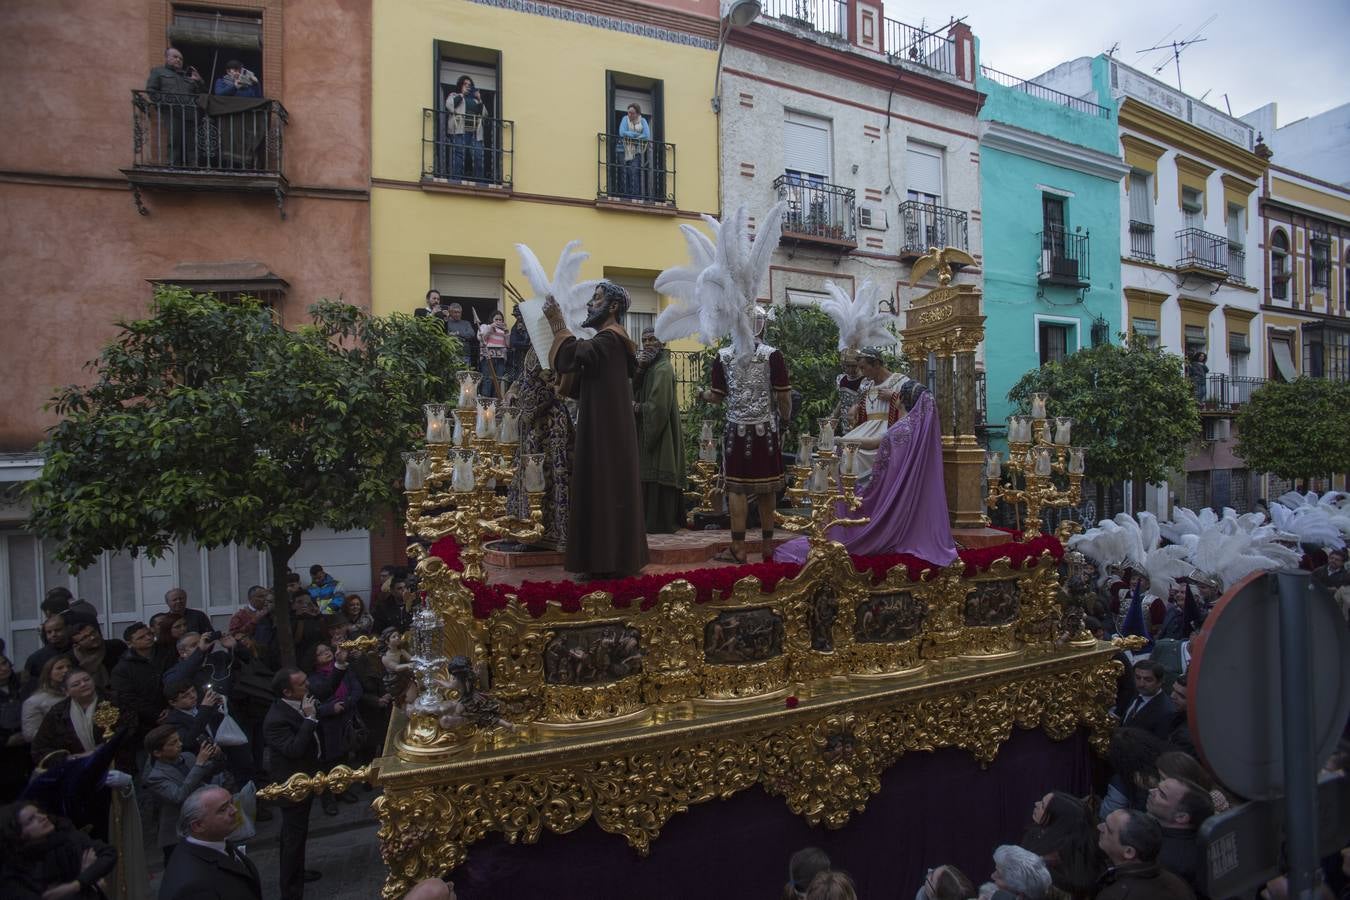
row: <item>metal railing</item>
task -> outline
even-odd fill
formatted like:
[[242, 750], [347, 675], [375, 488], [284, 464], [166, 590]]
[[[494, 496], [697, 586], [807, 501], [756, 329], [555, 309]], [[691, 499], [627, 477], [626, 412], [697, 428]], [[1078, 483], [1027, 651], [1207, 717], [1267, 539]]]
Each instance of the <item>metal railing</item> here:
[[1000, 85], [1085, 114], [1102, 118], [1110, 118], [1110, 109], [1094, 102], [1073, 96], [1029, 80], [1022, 79], [981, 64], [980, 69], [981, 75]]
[[1245, 249], [1243, 244], [1229, 240], [1227, 249], [1228, 255], [1228, 262], [1227, 269], [1229, 281], [1238, 284], [1245, 284]]
[[955, 41], [947, 36], [918, 28], [890, 18], [885, 18], [883, 29], [883, 48], [893, 62], [904, 62], [932, 69], [950, 75], [957, 75]]
[[[509, 120], [477, 116], [456, 117], [449, 111], [424, 108], [422, 145], [422, 175], [424, 179], [442, 179], [450, 181], [511, 188], [513, 177], [514, 123]], [[456, 119], [464, 120], [461, 126]]]
[[966, 212], [912, 200], [900, 204], [899, 209], [902, 238], [901, 254], [922, 254], [931, 248], [952, 247], [963, 250], [968, 249], [968, 218]]
[[638, 140], [605, 133], [598, 133], [597, 180], [597, 199], [634, 201], [674, 206], [676, 202], [675, 144]]
[[133, 94], [133, 166], [137, 168], [167, 169], [198, 173], [231, 173], [261, 175], [281, 175], [283, 168], [284, 133], [287, 117], [286, 109], [277, 100], [209, 96], [202, 94], [176, 94], [135, 90]]
[[775, 18], [787, 24], [813, 31], [847, 38], [848, 6], [846, 0], [761, 0], [761, 15], [766, 18]]
[[1070, 232], [1063, 228], [1051, 227], [1038, 234], [1041, 250], [1038, 272], [1038, 280], [1085, 287], [1089, 282], [1090, 263], [1089, 252], [1089, 234]]
[[1229, 244], [1226, 236], [1209, 233], [1197, 228], [1188, 228], [1176, 232], [1178, 243], [1177, 268], [1201, 268], [1228, 275], [1228, 254]]
[[815, 240], [856, 246], [855, 191], [825, 182], [810, 181], [795, 175], [784, 174], [775, 179], [773, 186], [779, 200], [787, 202], [788, 207], [781, 226], [785, 238]]
[[1134, 220], [1129, 221], [1130, 253], [1131, 257], [1151, 262], [1155, 260], [1154, 243], [1154, 227], [1151, 223]]
[[1234, 376], [1222, 374], [1212, 374], [1207, 377], [1205, 394], [1201, 406], [1226, 408], [1243, 405], [1250, 402], [1252, 394], [1266, 383], [1267, 379], [1250, 376]]

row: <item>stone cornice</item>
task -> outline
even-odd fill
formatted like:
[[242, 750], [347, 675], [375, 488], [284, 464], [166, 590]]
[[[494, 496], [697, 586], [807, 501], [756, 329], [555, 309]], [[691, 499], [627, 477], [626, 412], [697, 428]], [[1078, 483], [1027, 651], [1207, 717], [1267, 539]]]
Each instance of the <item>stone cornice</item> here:
[[1258, 310], [1225, 305], [1222, 310], [1226, 320], [1230, 322], [1240, 324], [1249, 322], [1258, 314]]
[[1131, 170], [1120, 158], [1098, 151], [1065, 142], [1000, 122], [981, 122], [981, 146], [1010, 153], [1058, 167], [1117, 182]]
[[1207, 316], [1217, 307], [1217, 303], [1190, 296], [1177, 296], [1178, 305], [1181, 310]]
[[1252, 152], [1231, 143], [1200, 128], [1161, 112], [1131, 97], [1126, 97], [1121, 104], [1119, 115], [1120, 126], [1143, 134], [1172, 148], [1182, 150], [1250, 180], [1258, 180], [1267, 168], [1267, 162]]

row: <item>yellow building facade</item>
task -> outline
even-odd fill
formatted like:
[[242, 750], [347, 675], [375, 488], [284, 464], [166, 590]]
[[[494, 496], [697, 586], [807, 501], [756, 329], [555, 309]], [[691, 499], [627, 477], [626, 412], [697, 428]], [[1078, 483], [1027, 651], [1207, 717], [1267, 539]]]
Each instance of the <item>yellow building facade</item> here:
[[[648, 324], [662, 303], [650, 285], [659, 272], [687, 257], [678, 224], [718, 210], [718, 131], [711, 105], [717, 54], [718, 20], [689, 9], [620, 3], [587, 3], [586, 9], [500, 0], [376, 0], [372, 35], [372, 303], [375, 314], [415, 310], [431, 287], [485, 321], [494, 309], [511, 312], [501, 284], [504, 279], [530, 295], [513, 245], [527, 243], [550, 271], [566, 241], [578, 239], [589, 254], [582, 278], [612, 278], [627, 287], [634, 300], [629, 329]], [[629, 105], [637, 105], [646, 138], [626, 141], [619, 131]], [[474, 82], [468, 95], [459, 87], [466, 76]]]

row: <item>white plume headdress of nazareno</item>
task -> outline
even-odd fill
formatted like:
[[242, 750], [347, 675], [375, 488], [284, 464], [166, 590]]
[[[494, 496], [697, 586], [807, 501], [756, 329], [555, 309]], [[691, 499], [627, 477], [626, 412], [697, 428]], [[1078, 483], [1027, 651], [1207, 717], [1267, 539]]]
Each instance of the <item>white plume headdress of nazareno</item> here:
[[894, 346], [895, 339], [888, 327], [895, 317], [879, 311], [880, 288], [867, 278], [858, 288], [854, 296], [850, 298], [847, 293], [831, 281], [823, 282], [828, 295], [820, 301], [821, 310], [835, 322], [839, 330], [838, 349], [858, 351], [868, 347]]
[[1173, 509], [1173, 521], [1161, 524], [1162, 535], [1186, 549], [1188, 562], [1221, 589], [1232, 586], [1254, 572], [1271, 571], [1299, 565], [1302, 553], [1284, 543], [1290, 536], [1273, 526], [1264, 524], [1264, 516], [1258, 513], [1239, 515], [1231, 508], [1225, 507], [1220, 515], [1207, 508], [1196, 512], [1183, 507]]
[[590, 254], [580, 250], [581, 240], [574, 240], [567, 243], [561, 252], [551, 279], [534, 253], [526, 244], [518, 243], [514, 245], [521, 260], [522, 273], [529, 282], [536, 297], [553, 296], [557, 302], [569, 331], [583, 337], [594, 337], [594, 330], [582, 326], [587, 316], [586, 306], [599, 280], [578, 281], [582, 264], [590, 258]]
[[779, 201], [759, 223], [753, 242], [748, 227], [748, 212], [745, 206], [739, 207], [721, 222], [709, 216], [702, 217], [713, 233], [712, 240], [693, 226], [681, 225], [690, 254], [690, 264], [670, 268], [662, 272], [655, 281], [656, 290], [674, 300], [655, 320], [655, 337], [664, 342], [697, 335], [702, 343], [710, 345], [723, 337], [730, 336], [734, 357], [741, 358], [755, 350], [755, 299], [781, 237], [781, 222], [787, 205]]
[[1148, 595], [1165, 598], [1176, 580], [1193, 574], [1196, 568], [1187, 561], [1188, 553], [1186, 547], [1179, 545], [1162, 546], [1162, 535], [1158, 521], [1152, 513], [1140, 512], [1138, 520], [1126, 513], [1120, 513], [1112, 519], [1100, 521], [1098, 526], [1071, 538], [1069, 544], [1070, 549], [1078, 550], [1099, 564], [1102, 583], [1109, 577], [1107, 566], [1128, 567], [1144, 575], [1149, 580]]
[[1350, 512], [1346, 512], [1347, 496], [1345, 492], [1331, 491], [1321, 495], [1311, 492], [1302, 494], [1292, 491], [1280, 496], [1275, 503], [1269, 505], [1272, 522], [1277, 527], [1295, 536], [1300, 543], [1314, 544], [1325, 547], [1345, 548], [1350, 532]]

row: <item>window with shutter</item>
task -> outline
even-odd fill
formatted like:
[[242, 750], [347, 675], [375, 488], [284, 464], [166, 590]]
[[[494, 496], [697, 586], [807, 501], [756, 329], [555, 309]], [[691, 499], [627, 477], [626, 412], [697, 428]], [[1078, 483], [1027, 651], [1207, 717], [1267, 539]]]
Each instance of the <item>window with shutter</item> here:
[[1152, 196], [1149, 186], [1149, 174], [1140, 172], [1132, 172], [1129, 177], [1130, 221], [1145, 224], [1153, 224], [1152, 211], [1153, 207]]
[[784, 169], [787, 174], [801, 176], [802, 180], [817, 183], [829, 182], [832, 170], [831, 161], [831, 129], [829, 120], [788, 111], [784, 124]]
[[943, 153], [941, 149], [910, 143], [907, 148], [906, 161], [906, 182], [908, 199], [938, 205], [942, 205], [943, 189]]

